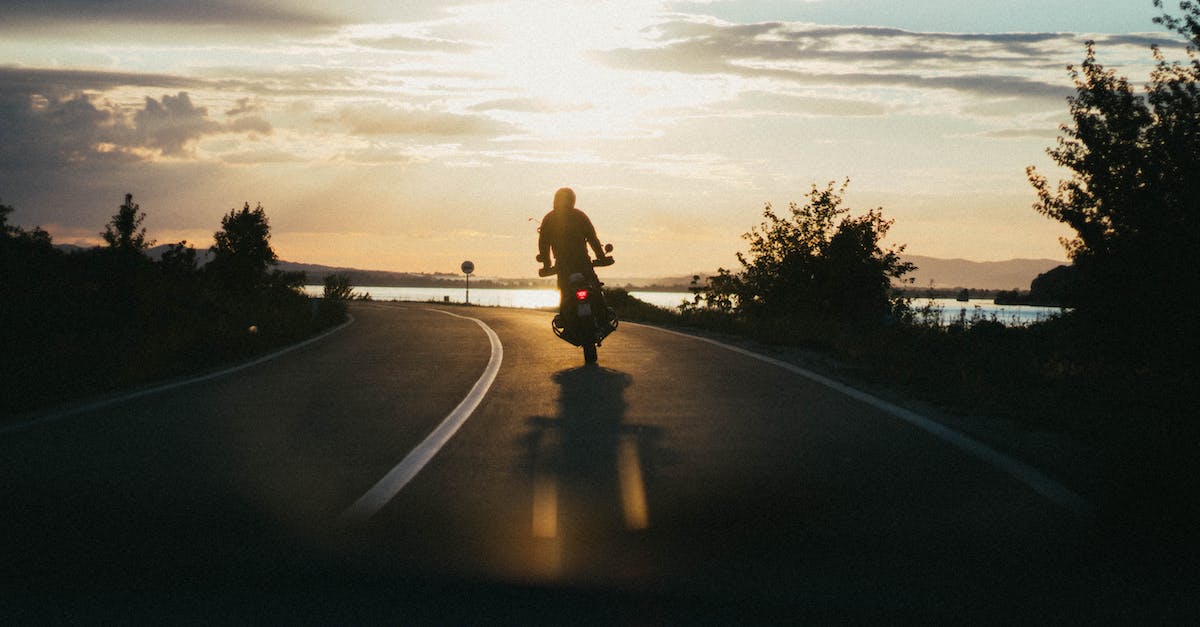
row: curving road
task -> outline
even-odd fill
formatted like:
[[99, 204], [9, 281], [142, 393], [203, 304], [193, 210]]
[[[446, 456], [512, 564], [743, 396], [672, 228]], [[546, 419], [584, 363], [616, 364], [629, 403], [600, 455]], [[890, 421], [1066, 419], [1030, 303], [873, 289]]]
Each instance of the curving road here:
[[355, 323], [327, 338], [236, 373], [133, 398], [0, 434], [5, 585], [0, 615], [118, 617], [215, 616], [250, 622], [395, 622], [395, 618], [559, 623], [559, 610], [600, 622], [785, 621], [805, 613], [959, 616], [975, 614], [1044, 620], [1138, 606], [1144, 592], [1126, 586], [1127, 565], [1116, 566], [1088, 519], [978, 451], [965, 450], [870, 403], [746, 354], [649, 327], [625, 325], [601, 347], [599, 368], [582, 368], [579, 352], [552, 337], [546, 312], [365, 302], [354, 306]]

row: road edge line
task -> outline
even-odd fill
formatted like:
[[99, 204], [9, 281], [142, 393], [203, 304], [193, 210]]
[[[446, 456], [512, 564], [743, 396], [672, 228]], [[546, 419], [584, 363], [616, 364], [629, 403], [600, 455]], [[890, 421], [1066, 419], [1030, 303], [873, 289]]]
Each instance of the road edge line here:
[[366, 522], [389, 502], [409, 483], [457, 432], [483, 400], [496, 378], [503, 359], [503, 346], [494, 330], [481, 320], [438, 309], [428, 308], [427, 310], [475, 322], [483, 329], [489, 340], [491, 351], [488, 363], [483, 372], [466, 396], [443, 420], [431, 433], [382, 478], [340, 515], [339, 520], [343, 525]]
[[635, 326], [651, 329], [678, 336], [708, 343], [770, 364], [799, 375], [873, 407], [909, 424], [978, 459], [1007, 474], [1061, 508], [1081, 516], [1091, 516], [1095, 510], [1093, 505], [1085, 498], [1033, 466], [1001, 452], [986, 444], [953, 429], [939, 422], [797, 365], [712, 339], [655, 326], [636, 323], [625, 323]]
[[315, 336], [244, 363], [199, 376], [158, 385], [115, 396], [92, 401], [86, 401], [82, 404], [42, 415], [38, 415], [28, 420], [10, 425], [0, 427], [0, 436], [3, 436], [67, 419], [81, 414], [182, 387], [223, 377], [275, 359], [283, 355], [320, 341], [349, 326], [356, 320], [348, 313], [346, 321]]

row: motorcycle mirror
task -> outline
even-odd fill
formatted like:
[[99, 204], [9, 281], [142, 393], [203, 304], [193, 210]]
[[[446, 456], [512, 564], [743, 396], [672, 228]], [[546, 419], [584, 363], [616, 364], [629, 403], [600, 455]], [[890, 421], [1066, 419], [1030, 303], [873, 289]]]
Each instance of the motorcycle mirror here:
[[613, 244], [609, 243], [605, 245], [604, 249], [606, 253], [610, 253], [613, 249]]

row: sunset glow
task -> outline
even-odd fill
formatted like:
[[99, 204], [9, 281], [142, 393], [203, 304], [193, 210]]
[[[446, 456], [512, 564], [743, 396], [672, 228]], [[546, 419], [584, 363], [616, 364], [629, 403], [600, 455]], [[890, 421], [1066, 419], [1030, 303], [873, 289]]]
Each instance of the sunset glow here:
[[281, 0], [253, 2], [50, 1], [5, 8], [0, 27], [0, 202], [16, 207], [12, 223], [47, 228], [58, 243], [93, 243], [127, 192], [147, 214], [148, 236], [163, 244], [183, 239], [205, 248], [228, 209], [261, 202], [271, 221], [274, 246], [283, 260], [414, 272], [454, 272], [463, 259], [474, 259], [480, 276], [533, 276], [536, 224], [558, 187], [573, 186], [603, 239], [615, 243], [620, 276], [686, 275], [735, 265], [742, 234], [759, 221], [763, 205], [800, 201], [813, 183], [851, 178], [847, 202], [856, 211], [879, 206], [896, 222], [889, 236], [915, 254], [973, 259], [1062, 258], [1061, 225], [1034, 213], [1025, 166], [1055, 172], [1044, 150], [1053, 145], [1073, 89], [1065, 66], [1082, 60], [1084, 40], [1095, 39], [1100, 61], [1141, 82], [1149, 71], [1151, 44], [1177, 50], [1178, 42], [1150, 21], [1157, 13], [1149, 0], [1088, 3], [1087, 15], [1065, 0], [1007, 3], [1001, 13], [960, 2], [882, 3], [874, 0], [580, 1], [315, 3]]

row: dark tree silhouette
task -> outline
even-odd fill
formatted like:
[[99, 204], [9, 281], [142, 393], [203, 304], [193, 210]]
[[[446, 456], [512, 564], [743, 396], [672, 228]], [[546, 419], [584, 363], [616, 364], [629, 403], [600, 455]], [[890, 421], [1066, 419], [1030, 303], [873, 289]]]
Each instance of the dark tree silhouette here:
[[349, 275], [344, 273], [335, 273], [324, 276], [324, 283], [323, 298], [330, 300], [350, 300], [354, 298], [353, 287]]
[[0, 246], [6, 247], [15, 246], [26, 248], [32, 247], [48, 249], [51, 245], [51, 237], [47, 232], [39, 227], [35, 227], [32, 231], [27, 231], [19, 226], [9, 226], [8, 221], [8, 216], [15, 211], [13, 206], [0, 204]]
[[832, 181], [822, 190], [813, 185], [806, 204], [789, 203], [789, 216], [779, 216], [768, 203], [763, 214], [766, 220], [743, 237], [749, 241], [749, 254], [737, 254], [744, 270], [736, 275], [722, 268], [697, 292], [698, 300], [713, 308], [760, 319], [798, 319], [821, 320], [842, 324], [877, 326], [906, 309], [906, 303], [893, 293], [892, 281], [901, 279], [915, 267], [899, 259], [903, 247], [882, 250], [881, 242], [893, 222], [884, 219], [879, 208], [856, 217], [849, 215], [850, 210], [841, 205], [848, 180], [837, 189]]
[[185, 241], [172, 244], [164, 251], [160, 260], [160, 266], [166, 274], [175, 276], [184, 275], [191, 275], [197, 271], [197, 251]]
[[1041, 274], [1032, 280], [1030, 288], [1029, 303], [1037, 305], [1060, 306], [1072, 306], [1076, 300], [1073, 292], [1076, 281], [1074, 277], [1075, 267], [1065, 265], [1061, 265]]
[[246, 202], [241, 210], [232, 210], [221, 219], [221, 230], [214, 233], [215, 245], [210, 248], [214, 256], [206, 269], [219, 279], [226, 288], [244, 291], [250, 291], [265, 284], [269, 277], [266, 269], [277, 262], [277, 257], [270, 245], [270, 226], [264, 210], [260, 203], [253, 211]]
[[1089, 392], [1074, 407], [1092, 416], [1091, 429], [1110, 445], [1112, 475], [1106, 478], [1117, 504], [1160, 527], [1154, 533], [1193, 533], [1200, 514], [1194, 495], [1200, 492], [1200, 477], [1194, 471], [1195, 447], [1200, 431], [1194, 408], [1200, 338], [1194, 318], [1200, 301], [1200, 63], [1195, 48], [1200, 45], [1200, 3], [1180, 2], [1183, 18], [1165, 14], [1154, 21], [1182, 35], [1189, 42], [1187, 63], [1169, 62], [1157, 47], [1151, 51], [1157, 63], [1143, 90], [1136, 90], [1127, 79], [1098, 63], [1094, 42], [1088, 42], [1082, 66], [1070, 68], [1077, 94], [1068, 100], [1072, 123], [1062, 126], [1057, 146], [1047, 152], [1072, 175], [1054, 188], [1031, 166], [1027, 174], [1038, 195], [1034, 209], [1073, 228], [1075, 237], [1064, 242], [1074, 265], [1068, 292], [1076, 309], [1069, 319], [1070, 373]]
[[119, 208], [117, 213], [112, 216], [102, 235], [106, 243], [113, 249], [122, 253], [134, 253], [141, 254], [149, 247], [153, 245], [153, 241], [147, 241], [145, 237], [146, 229], [141, 227], [145, 217], [145, 213], [140, 211], [140, 207], [132, 202], [132, 194], [126, 194], [125, 201]]
[[302, 283], [303, 273], [267, 272], [276, 257], [269, 244], [269, 227], [262, 207], [229, 212], [215, 236], [218, 261], [213, 272], [197, 270], [197, 252], [184, 241], [170, 245], [156, 264], [144, 253], [149, 244], [140, 225], [144, 217], [130, 195], [105, 230], [109, 246], [67, 254], [53, 247], [48, 233], [40, 228], [29, 230], [11, 224], [12, 207], [0, 203], [0, 380], [18, 393], [0, 395], [0, 421], [16, 413], [199, 370], [247, 357], [305, 336], [322, 327], [343, 320], [344, 307], [314, 317], [309, 299], [295, 288]]
[[1062, 126], [1058, 145], [1048, 151], [1053, 160], [1073, 173], [1054, 188], [1033, 167], [1028, 168], [1029, 178], [1038, 195], [1034, 209], [1073, 228], [1077, 236], [1063, 242], [1075, 266], [1074, 304], [1101, 359], [1137, 370], [1151, 369], [1165, 373], [1179, 372], [1197, 348], [1193, 321], [1200, 291], [1200, 144], [1200, 64], [1193, 46], [1200, 46], [1200, 5], [1182, 2], [1183, 19], [1165, 15], [1156, 21], [1189, 38], [1188, 63], [1168, 62], [1160, 50], [1153, 49], [1157, 64], [1143, 93], [1138, 93], [1128, 80], [1097, 62], [1095, 46], [1089, 41], [1082, 66], [1069, 68], [1078, 93], [1068, 101], [1073, 124]]

